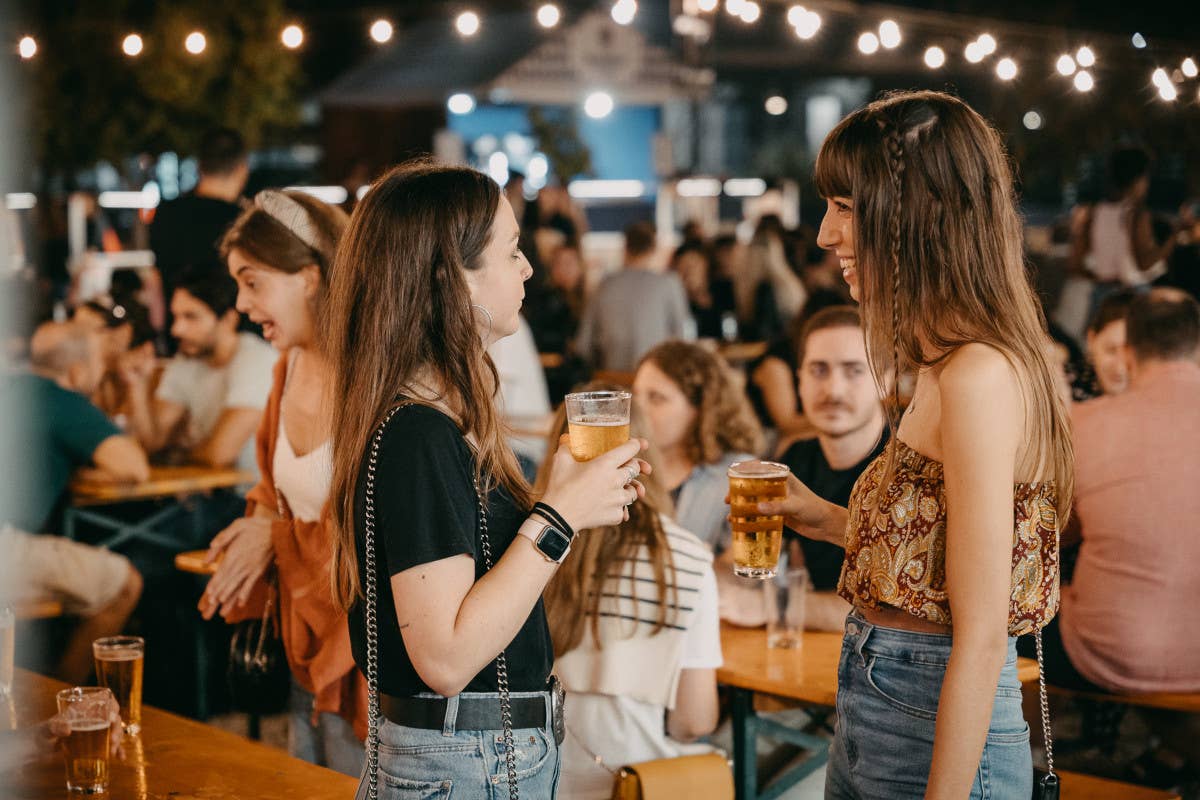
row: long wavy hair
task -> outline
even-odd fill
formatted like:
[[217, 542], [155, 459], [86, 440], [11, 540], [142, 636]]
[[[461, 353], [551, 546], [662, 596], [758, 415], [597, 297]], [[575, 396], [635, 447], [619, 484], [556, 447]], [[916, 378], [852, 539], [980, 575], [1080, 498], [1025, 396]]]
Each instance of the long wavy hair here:
[[465, 273], [482, 267], [480, 257], [489, 242], [501, 195], [497, 184], [481, 172], [421, 159], [401, 164], [378, 179], [356, 208], [337, 251], [326, 304], [325, 350], [333, 371], [334, 397], [339, 398], [332, 415], [333, 476], [330, 497], [334, 531], [332, 576], [335, 599], [347, 609], [360, 597], [354, 510], [360, 468], [368, 443], [385, 414], [403, 397], [429, 403], [416, 386], [435, 389], [473, 449], [482, 492], [503, 485], [521, 506], [529, 506], [530, 489], [506, 440], [494, 398], [500, 381], [477, 328]]
[[[544, 597], [555, 657], [559, 657], [581, 645], [586, 630], [590, 629], [596, 648], [601, 648], [598, 611], [606, 585], [611, 581], [629, 580], [625, 568], [644, 553], [651, 565], [656, 583], [658, 606], [652, 636], [674, 622], [678, 592], [673, 574], [674, 565], [667, 535], [660, 515], [673, 516], [673, 503], [654, 473], [639, 477], [646, 490], [646, 496], [629, 506], [629, 520], [619, 525], [588, 530], [576, 538], [574, 546], [547, 586]], [[560, 406], [548, 440], [548, 453], [556, 451], [560, 436], [568, 430], [565, 406]], [[647, 426], [635, 408], [631, 413], [630, 436], [646, 438]], [[535, 494], [540, 495], [548, 484], [551, 461], [547, 458], [539, 471], [534, 487]], [[619, 386], [593, 381], [577, 391], [621, 390]], [[656, 448], [652, 446], [640, 456], [652, 465], [661, 463]]]
[[697, 344], [680, 341], [669, 341], [658, 345], [643, 356], [638, 366], [648, 362], [653, 364], [676, 384], [697, 413], [696, 422], [684, 445], [686, 457], [694, 464], [713, 464], [727, 453], [738, 452], [757, 454], [763, 451], [765, 444], [762, 428], [743, 390], [722, 358]]
[[[937, 91], [892, 93], [847, 116], [828, 135], [816, 160], [815, 181], [821, 196], [852, 198], [857, 267], [861, 282], [861, 305], [872, 373], [880, 386], [899, 385], [889, 380], [903, 372], [940, 363], [961, 346], [975, 341], [993, 346], [1005, 355], [1022, 383], [1032, 426], [1031, 451], [1034, 469], [1056, 481], [1059, 524], [1065, 526], [1073, 496], [1073, 452], [1066, 410], [1057, 392], [1053, 370], [1046, 356], [1046, 323], [1029, 278], [1023, 252], [1022, 224], [1017, 208], [1012, 171], [998, 132], [977, 113], [958, 98]], [[899, 403], [888, 417], [893, 434], [898, 423]]]

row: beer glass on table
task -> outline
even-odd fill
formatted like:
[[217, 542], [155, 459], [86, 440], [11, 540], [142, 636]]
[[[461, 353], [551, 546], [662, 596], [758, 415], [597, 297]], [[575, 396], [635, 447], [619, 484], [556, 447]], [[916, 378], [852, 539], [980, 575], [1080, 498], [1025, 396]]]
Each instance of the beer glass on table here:
[[59, 691], [56, 696], [60, 720], [69, 731], [62, 742], [66, 762], [67, 788], [71, 793], [96, 794], [106, 792], [109, 784], [109, 764], [110, 704], [114, 695], [105, 687], [75, 687]]
[[735, 575], [763, 579], [775, 577], [782, 545], [783, 515], [762, 515], [757, 511], [758, 502], [779, 501], [787, 498], [787, 479], [790, 471], [786, 465], [768, 461], [753, 460], [735, 463], [728, 468], [729, 485], [730, 519], [732, 534], [732, 549]]
[[571, 454], [576, 461], [589, 461], [628, 441], [630, 437], [629, 428], [631, 393], [624, 391], [600, 391], [568, 394], [565, 398]]
[[130, 735], [136, 735], [140, 730], [144, 657], [144, 641], [141, 637], [118, 636], [98, 639], [92, 643], [97, 677], [100, 685], [111, 690], [119, 705], [125, 732]]

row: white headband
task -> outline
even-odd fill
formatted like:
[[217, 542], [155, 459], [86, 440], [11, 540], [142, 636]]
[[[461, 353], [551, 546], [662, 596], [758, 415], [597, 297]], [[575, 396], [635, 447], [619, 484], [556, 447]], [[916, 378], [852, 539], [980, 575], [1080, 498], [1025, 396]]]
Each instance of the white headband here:
[[305, 207], [282, 191], [268, 189], [259, 192], [255, 197], [255, 205], [283, 225], [294, 235], [310, 248], [323, 257], [328, 251], [324, 237], [312, 220]]

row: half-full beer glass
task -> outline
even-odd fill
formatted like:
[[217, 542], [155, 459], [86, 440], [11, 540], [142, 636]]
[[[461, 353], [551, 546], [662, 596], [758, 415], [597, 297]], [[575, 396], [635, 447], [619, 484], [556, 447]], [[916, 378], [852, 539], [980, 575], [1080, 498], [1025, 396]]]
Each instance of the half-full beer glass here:
[[576, 461], [589, 461], [628, 441], [630, 436], [629, 428], [631, 393], [624, 391], [600, 391], [568, 394], [565, 398], [571, 452]]
[[779, 501], [787, 498], [787, 479], [790, 471], [786, 465], [767, 461], [754, 460], [735, 463], [728, 468], [732, 548], [735, 575], [763, 579], [773, 577], [776, 573], [782, 542], [783, 515], [761, 515], [757, 509], [758, 502]]
[[94, 640], [93, 649], [97, 677], [100, 685], [111, 690], [119, 705], [125, 732], [130, 735], [136, 735], [140, 730], [144, 657], [144, 641], [141, 637], [117, 636]]
[[94, 794], [106, 792], [109, 784], [109, 739], [110, 727], [109, 708], [113, 696], [106, 687], [75, 687], [59, 691], [56, 696], [60, 716], [70, 731], [63, 740], [68, 790], [74, 793]]

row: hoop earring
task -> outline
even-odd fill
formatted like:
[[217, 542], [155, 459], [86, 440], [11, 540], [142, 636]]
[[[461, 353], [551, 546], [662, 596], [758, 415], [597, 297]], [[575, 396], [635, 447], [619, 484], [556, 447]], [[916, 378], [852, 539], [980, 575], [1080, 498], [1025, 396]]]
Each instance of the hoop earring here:
[[485, 315], [487, 322], [487, 331], [482, 337], [483, 341], [486, 343], [490, 336], [493, 326], [493, 319], [489, 310], [484, 306], [477, 304], [471, 304], [471, 308], [480, 310]]

